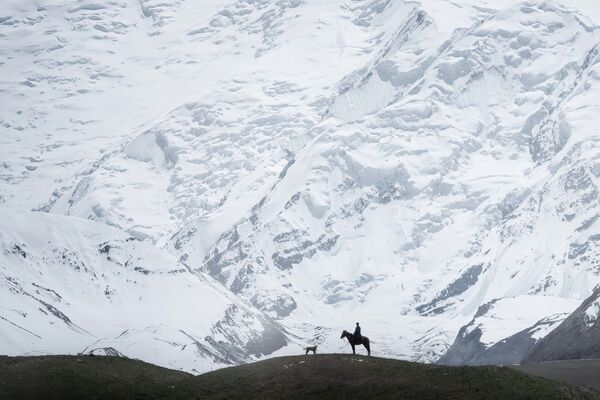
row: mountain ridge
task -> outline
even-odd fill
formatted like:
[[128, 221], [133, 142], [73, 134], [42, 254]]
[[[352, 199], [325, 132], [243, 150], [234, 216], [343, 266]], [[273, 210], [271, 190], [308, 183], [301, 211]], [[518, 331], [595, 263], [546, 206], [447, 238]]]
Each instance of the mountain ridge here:
[[[0, 309], [4, 323], [45, 317], [20, 303], [37, 284], [59, 294], [90, 285], [84, 271], [63, 283], [47, 275], [23, 278], [35, 266], [14, 247], [35, 249], [42, 241], [15, 240], [29, 223], [47, 231], [56, 223], [79, 229], [81, 218], [97, 221], [91, 230], [106, 233], [100, 244], [93, 240], [84, 246], [50, 235], [74, 258], [87, 257], [114, 273], [126, 264], [128, 256], [146, 262], [116, 279], [125, 288], [137, 273], [150, 276], [156, 265], [139, 254], [138, 245], [190, 279], [201, 278], [197, 288], [208, 297], [190, 294], [194, 305], [172, 293], [176, 309], [196, 310], [216, 296], [236, 309], [221, 317], [226, 328], [196, 326], [198, 335], [172, 328], [185, 323], [180, 315], [159, 338], [181, 346], [198, 347], [198, 367], [186, 360], [182, 368], [213, 368], [200, 344], [208, 346], [218, 365], [295, 352], [293, 346], [308, 342], [335, 352], [342, 348], [335, 335], [359, 321], [384, 354], [419, 361], [437, 362], [465, 333], [481, 332], [471, 343], [483, 352], [525, 331], [539, 339], [579, 305], [598, 282], [597, 208], [600, 171], [596, 148], [599, 30], [559, 2], [465, 0], [459, 3], [375, 0], [351, 2], [213, 0], [199, 5], [189, 1], [119, 1], [110, 6], [103, 1], [33, 3], [10, 1], [0, 15], [0, 31], [7, 79], [0, 83], [3, 110], [0, 122], [9, 134], [2, 137], [0, 199], [3, 214], [14, 214], [15, 227], [5, 223], [2, 260], [3, 294], [16, 302]], [[90, 344], [77, 340], [77, 347], [17, 345], [17, 334], [0, 342], [1, 352], [55, 351], [78, 352]], [[180, 362], [162, 358], [151, 347], [134, 355], [166, 365]], [[99, 252], [113, 235], [122, 259]], [[266, 350], [252, 351], [253, 335], [270, 343]], [[95, 301], [103, 305], [112, 294], [94, 290]], [[94, 308], [94, 300], [75, 296], [72, 307], [80, 303]], [[238, 317], [244, 337], [229, 337]], [[25, 291], [8, 282], [16, 277], [27, 282]], [[513, 319], [514, 309], [537, 309]], [[494, 329], [494, 319], [509, 320], [502, 329]], [[101, 345], [127, 354], [125, 348], [107, 343]], [[48, 213], [48, 218], [30, 213], [31, 208]], [[63, 307], [54, 295], [48, 306]], [[43, 338], [43, 332], [16, 324]], [[53, 258], [57, 272], [63, 260]]]

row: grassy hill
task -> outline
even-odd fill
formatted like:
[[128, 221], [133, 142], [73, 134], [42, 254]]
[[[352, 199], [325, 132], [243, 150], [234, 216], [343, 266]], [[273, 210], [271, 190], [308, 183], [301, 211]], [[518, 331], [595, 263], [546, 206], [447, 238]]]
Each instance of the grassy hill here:
[[141, 399], [385, 399], [596, 399], [600, 399], [600, 394], [587, 389], [527, 375], [513, 369], [500, 367], [449, 367], [419, 364], [382, 358], [333, 354], [329, 355], [282, 357], [246, 365], [224, 369], [198, 376], [159, 367], [139, 361], [123, 358], [78, 356], [0, 357], [0, 399]]

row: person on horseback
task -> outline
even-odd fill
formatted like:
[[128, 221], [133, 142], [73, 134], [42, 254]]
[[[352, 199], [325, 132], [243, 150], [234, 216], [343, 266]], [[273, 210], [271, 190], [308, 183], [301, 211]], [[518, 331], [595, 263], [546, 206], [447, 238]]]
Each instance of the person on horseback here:
[[366, 349], [369, 356], [371, 355], [370, 341], [368, 337], [361, 335], [361, 328], [358, 322], [354, 334], [352, 334], [344, 329], [340, 337], [342, 339], [346, 338], [352, 348], [353, 354], [356, 354], [356, 345], [363, 345]]
[[362, 344], [362, 341], [361, 328], [358, 321], [357, 321], [355, 331], [354, 330], [354, 335], [356, 342], [356, 344]]

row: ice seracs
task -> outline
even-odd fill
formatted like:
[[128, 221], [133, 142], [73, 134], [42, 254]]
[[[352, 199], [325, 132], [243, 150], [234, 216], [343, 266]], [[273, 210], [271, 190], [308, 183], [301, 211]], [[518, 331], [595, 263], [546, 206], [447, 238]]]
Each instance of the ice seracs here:
[[[587, 18], [572, 11], [572, 0], [535, 2], [473, 0], [412, 2], [380, 0], [358, 1], [121, 1], [97, 2], [8, 2], [0, 12], [2, 68], [0, 123], [6, 134], [0, 136], [0, 204], [14, 222], [4, 224], [3, 276], [2, 296], [10, 299], [2, 317], [12, 333], [0, 345], [5, 352], [50, 351], [75, 351], [49, 340], [60, 326], [82, 350], [93, 345], [169, 365], [174, 349], [185, 347], [186, 360], [176, 365], [196, 371], [291, 351], [294, 340], [319, 344], [323, 352], [343, 349], [333, 335], [355, 320], [362, 320], [375, 354], [434, 362], [450, 349], [461, 363], [493, 358], [500, 347], [514, 342], [512, 359], [521, 358], [584, 300], [598, 283], [598, 100], [598, 28]], [[497, 328], [498, 319], [534, 307], [534, 315], [515, 314], [505, 330]], [[37, 223], [49, 238], [43, 240], [25, 228]], [[164, 307], [164, 300], [181, 314], [143, 311]], [[86, 315], [96, 309], [104, 322], [99, 328]], [[47, 259], [52, 275], [31, 260]], [[39, 299], [50, 306], [38, 313]]]

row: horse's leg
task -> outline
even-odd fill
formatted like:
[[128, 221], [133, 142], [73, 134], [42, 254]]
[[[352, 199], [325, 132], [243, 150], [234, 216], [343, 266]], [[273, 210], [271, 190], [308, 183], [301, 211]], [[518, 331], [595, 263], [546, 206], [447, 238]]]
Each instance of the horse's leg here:
[[355, 352], [355, 345], [353, 344], [351, 344], [352, 348], [353, 354], [357, 354]]
[[367, 340], [364, 344], [364, 345], [367, 350], [369, 357], [370, 355], [370, 342]]

